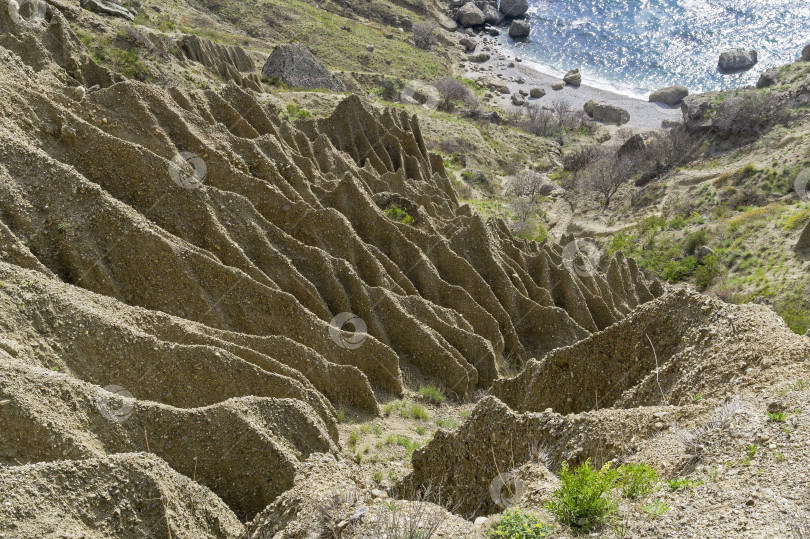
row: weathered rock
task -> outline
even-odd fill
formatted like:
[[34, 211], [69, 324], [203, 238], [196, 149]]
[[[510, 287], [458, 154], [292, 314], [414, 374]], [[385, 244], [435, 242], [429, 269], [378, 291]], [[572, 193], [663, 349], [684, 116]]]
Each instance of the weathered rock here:
[[459, 42], [465, 49], [466, 52], [471, 52], [475, 50], [477, 46], [477, 42], [473, 39], [469, 37], [463, 37]]
[[499, 8], [502, 13], [509, 17], [519, 17], [523, 15], [527, 12], [529, 7], [528, 0], [501, 0]]
[[302, 88], [311, 90], [324, 89], [337, 92], [346, 91], [343, 85], [303, 44], [281, 44], [276, 46], [262, 68], [262, 75], [269, 78], [276, 77], [289, 86], [296, 88]]
[[490, 54], [482, 52], [480, 53], [468, 56], [467, 59], [472, 62], [478, 63], [482, 63], [488, 61], [490, 58]]
[[514, 93], [511, 97], [511, 101], [513, 105], [517, 106], [521, 106], [525, 105], [526, 102], [523, 96], [519, 93]]
[[130, 21], [134, 21], [134, 16], [129, 10], [118, 4], [104, 0], [80, 0], [81, 7], [88, 10], [99, 14], [122, 18]]
[[564, 83], [574, 86], [580, 86], [582, 82], [582, 76], [579, 69], [577, 68], [575, 69], [569, 70], [563, 78]]
[[810, 249], [810, 222], [808, 222], [803, 231], [795, 247], [795, 251], [800, 251]]
[[546, 93], [545, 89], [535, 87], [530, 89], [530, 97], [533, 98], [542, 98]]
[[567, 84], [563, 81], [556, 81], [558, 82], [554, 82], [551, 86], [553, 90], [558, 91], [563, 90]]
[[238, 46], [215, 43], [206, 38], [193, 35], [185, 35], [177, 43], [179, 47], [190, 60], [201, 63], [213, 71], [217, 72], [223, 79], [233, 82], [239, 86], [261, 92], [261, 82], [257, 74], [249, 72], [255, 71], [255, 65], [250, 57], [242, 48]]
[[475, 6], [474, 2], [469, 2], [460, 8], [457, 14], [456, 19], [459, 24], [466, 27], [479, 26], [485, 22], [485, 16], [483, 12]]
[[455, 32], [458, 28], [457, 22], [449, 17], [443, 15], [438, 18], [438, 23], [441, 28], [449, 32]]
[[646, 144], [642, 134], [634, 134], [620, 147], [617, 153], [621, 156], [624, 156], [643, 151], [646, 149]]
[[516, 39], [528, 37], [530, 34], [530, 25], [527, 21], [519, 20], [515, 20], [510, 24], [509, 31], [509, 36]]
[[801, 60], [806, 62], [810, 61], [810, 44], [808, 44], [803, 50], [801, 56]]
[[496, 25], [501, 23], [504, 18], [503, 14], [493, 5], [487, 5], [481, 8], [485, 18], [485, 22], [492, 25]]
[[683, 99], [689, 95], [689, 91], [685, 86], [679, 85], [672, 86], [660, 89], [652, 93], [649, 98], [649, 102], [657, 102], [669, 105], [675, 105], [680, 103]]
[[760, 76], [756, 85], [758, 89], [769, 87], [775, 84], [777, 80], [780, 69], [775, 67], [776, 68], [770, 68], [763, 72]]
[[610, 104], [600, 103], [594, 99], [584, 105], [585, 112], [594, 120], [609, 123], [614, 123], [620, 125], [627, 123], [631, 119], [628, 111], [617, 106]]
[[748, 50], [739, 48], [727, 50], [721, 53], [718, 64], [719, 69], [723, 72], [730, 73], [744, 71], [752, 68], [758, 61], [757, 51], [752, 49]]
[[502, 81], [494, 77], [488, 76], [484, 76], [477, 79], [478, 84], [493, 91], [501, 93], [509, 93], [510, 91], [508, 86]]

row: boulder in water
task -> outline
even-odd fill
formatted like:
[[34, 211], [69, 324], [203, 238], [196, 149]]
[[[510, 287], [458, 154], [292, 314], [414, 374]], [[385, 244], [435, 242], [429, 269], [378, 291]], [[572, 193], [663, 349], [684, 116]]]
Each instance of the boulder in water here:
[[530, 26], [528, 22], [520, 20], [516, 20], [511, 23], [509, 30], [509, 36], [515, 39], [524, 38], [529, 36], [530, 32]]
[[752, 68], [758, 61], [758, 55], [756, 50], [747, 50], [739, 48], [727, 50], [721, 53], [718, 65], [721, 71], [727, 73], [732, 73], [744, 71]]
[[519, 17], [523, 15], [527, 12], [529, 7], [528, 0], [501, 0], [499, 10], [505, 15], [509, 17]]

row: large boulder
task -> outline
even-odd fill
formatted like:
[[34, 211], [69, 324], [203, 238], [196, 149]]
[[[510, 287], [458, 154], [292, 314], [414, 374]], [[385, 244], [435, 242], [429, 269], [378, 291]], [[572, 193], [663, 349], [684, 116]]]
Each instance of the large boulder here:
[[541, 98], [547, 93], [544, 89], [536, 87], [530, 89], [530, 97], [533, 98]]
[[518, 17], [524, 15], [529, 9], [528, 0], [501, 0], [499, 10], [505, 15], [509, 17]]
[[476, 41], [469, 37], [463, 37], [458, 43], [465, 48], [465, 52], [472, 52], [476, 50], [477, 45]]
[[584, 109], [588, 116], [597, 121], [608, 123], [614, 123], [620, 125], [628, 123], [630, 119], [629, 112], [617, 106], [609, 104], [600, 103], [594, 99], [584, 105]]
[[281, 81], [293, 88], [303, 88], [308, 90], [323, 89], [337, 92], [346, 91], [343, 85], [304, 45], [295, 43], [277, 45], [266, 61], [262, 69], [262, 75], [269, 78], [277, 77]]
[[92, 12], [104, 15], [122, 18], [130, 21], [134, 21], [134, 15], [128, 10], [117, 3], [104, 0], [80, 0], [81, 7]]
[[579, 69], [573, 69], [567, 72], [565, 76], [563, 77], [563, 81], [567, 84], [574, 86], [580, 86], [582, 82], [582, 76]]
[[649, 98], [649, 102], [654, 102], [663, 103], [669, 105], [675, 105], [680, 103], [683, 99], [689, 95], [689, 92], [687, 88], [681, 85], [672, 86], [660, 89], [652, 93]]
[[684, 123], [688, 131], [695, 133], [705, 132], [711, 129], [711, 118], [708, 113], [711, 109], [711, 99], [704, 94], [695, 94], [685, 97], [681, 104], [681, 109], [683, 116]]
[[509, 28], [509, 36], [514, 39], [518, 39], [528, 37], [530, 33], [530, 26], [527, 21], [519, 20], [513, 20]]
[[810, 60], [810, 44], [809, 44], [802, 50], [801, 60], [806, 62]]
[[485, 22], [485, 17], [483, 12], [470, 1], [459, 9], [456, 19], [459, 24], [466, 27], [479, 26]]
[[756, 50], [747, 50], [739, 48], [727, 50], [721, 53], [718, 64], [719, 69], [723, 72], [730, 73], [745, 71], [752, 68], [758, 61], [758, 55]]
[[495, 7], [491, 5], [487, 5], [483, 7], [482, 11], [485, 17], [485, 22], [492, 25], [496, 25], [501, 23], [504, 19], [504, 15]]

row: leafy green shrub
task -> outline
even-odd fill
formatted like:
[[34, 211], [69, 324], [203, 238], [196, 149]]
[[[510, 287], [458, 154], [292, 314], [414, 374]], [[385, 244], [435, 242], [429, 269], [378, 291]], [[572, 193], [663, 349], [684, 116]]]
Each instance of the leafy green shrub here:
[[688, 478], [675, 478], [667, 481], [667, 488], [672, 492], [683, 489], [690, 489], [703, 483], [704, 482], [700, 480], [696, 480]]
[[708, 231], [705, 229], [701, 229], [693, 233], [688, 236], [685, 243], [685, 250], [689, 255], [694, 254], [698, 247], [705, 246], [708, 242]]
[[768, 413], [769, 418], [768, 421], [771, 422], [785, 422], [786, 414], [782, 412], [776, 412], [772, 413]]
[[714, 280], [722, 271], [722, 265], [717, 256], [715, 255], [707, 255], [703, 260], [702, 264], [695, 269], [695, 278], [697, 288], [701, 291], [705, 291], [711, 285]]
[[810, 220], [810, 208], [805, 208], [790, 216], [786, 221], [783, 227], [785, 231], [790, 231], [795, 229], [802, 225], [805, 221]]
[[439, 389], [432, 385], [423, 385], [419, 387], [418, 394], [423, 397], [435, 403], [441, 403], [445, 402], [446, 398]]
[[636, 464], [630, 463], [622, 465], [618, 469], [618, 476], [617, 485], [623, 497], [631, 499], [636, 499], [651, 493], [657, 480], [657, 471], [644, 463]]
[[574, 470], [570, 470], [567, 463], [563, 463], [560, 472], [560, 488], [555, 490], [550, 501], [546, 504], [546, 508], [562, 523], [574, 529], [588, 529], [594, 526], [604, 523], [607, 518], [617, 510], [618, 504], [609, 494], [615, 485], [617, 473], [607, 463], [599, 471], [592, 468], [589, 459]]
[[286, 114], [291, 120], [306, 119], [312, 119], [313, 115], [307, 110], [297, 105], [291, 103], [287, 105], [287, 110]]
[[531, 513], [522, 511], [518, 508], [506, 510], [501, 517], [488, 532], [489, 537], [493, 538], [526, 539], [536, 539], [549, 537], [552, 530], [548, 524], [541, 520]]
[[423, 406], [417, 405], [412, 405], [410, 409], [410, 416], [415, 419], [425, 420], [425, 421], [429, 419], [429, 415], [427, 411]]
[[388, 217], [403, 223], [410, 225], [416, 221], [407, 212], [395, 206], [394, 206], [384, 211], [384, 212]]

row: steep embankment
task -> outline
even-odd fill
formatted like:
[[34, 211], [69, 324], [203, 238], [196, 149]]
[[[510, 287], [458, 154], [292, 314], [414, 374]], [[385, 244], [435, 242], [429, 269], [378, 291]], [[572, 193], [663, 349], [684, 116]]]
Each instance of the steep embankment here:
[[[491, 384], [507, 364], [513, 367], [613, 324], [664, 290], [619, 254], [605, 276], [567, 271], [560, 246], [517, 241], [500, 221], [484, 221], [459, 204], [439, 158], [427, 151], [415, 119], [401, 112], [368, 110], [357, 96], [346, 99], [328, 119], [291, 123], [249, 91], [231, 86], [221, 92], [169, 89], [123, 80], [94, 63], [56, 8], [22, 22], [5, 2], [0, 7], [0, 98], [4, 117], [0, 131], [0, 328], [1, 463], [8, 465], [105, 458], [115, 453], [150, 452], [219, 496], [241, 518], [254, 516], [290, 487], [303, 461], [312, 453], [337, 452], [336, 406], [347, 406], [377, 415], [377, 396], [403, 393], [402, 371], [433, 382], [460, 399]], [[113, 467], [144, 466], [139, 458], [97, 461]], [[44, 478], [72, 472], [43, 465], [30, 469]], [[12, 532], [27, 529], [21, 512], [9, 520]], [[94, 521], [91, 533], [104, 536], [110, 530]]]

